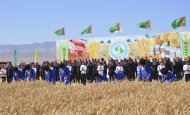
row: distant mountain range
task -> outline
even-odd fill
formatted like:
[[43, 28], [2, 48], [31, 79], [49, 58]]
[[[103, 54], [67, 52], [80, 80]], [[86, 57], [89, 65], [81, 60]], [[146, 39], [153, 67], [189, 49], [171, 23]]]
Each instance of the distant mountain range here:
[[42, 62], [47, 60], [50, 61], [55, 61], [56, 59], [56, 42], [45, 42], [43, 43], [36, 43], [30, 44], [14, 45], [0, 45], [0, 62], [5, 61], [9, 61], [13, 62], [13, 52], [16, 47], [17, 51], [17, 55], [18, 63], [22, 62], [29, 63], [34, 61], [34, 52], [37, 47], [38, 51], [38, 57], [39, 63], [43, 63]]

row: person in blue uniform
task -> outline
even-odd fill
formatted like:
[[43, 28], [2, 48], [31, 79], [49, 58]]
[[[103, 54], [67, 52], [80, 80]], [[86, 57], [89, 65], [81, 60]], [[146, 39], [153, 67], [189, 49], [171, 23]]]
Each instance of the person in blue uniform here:
[[71, 77], [69, 68], [67, 66], [66, 68], [64, 64], [62, 64], [60, 65], [59, 74], [60, 82], [62, 82], [66, 85], [68, 85], [70, 82]]
[[64, 64], [60, 64], [59, 74], [59, 78], [60, 82], [64, 82]]
[[146, 64], [146, 68], [145, 68], [147, 75], [146, 81], [152, 81], [152, 72], [151, 65], [152, 65], [149, 59], [148, 61], [147, 59]]
[[30, 81], [32, 80], [31, 72], [31, 68], [29, 64], [28, 63], [25, 67], [25, 80]]
[[166, 68], [162, 68], [164, 69], [161, 69], [161, 72], [162, 76], [161, 74], [162, 79], [162, 83], [168, 83], [172, 82], [177, 81], [177, 77], [170, 71], [169, 72]]
[[123, 66], [120, 65], [122, 64], [118, 63], [118, 66], [117, 66], [115, 71], [116, 75], [116, 79], [119, 80], [124, 80], [125, 78], [125, 76], [123, 72]]
[[18, 66], [18, 74], [20, 75], [19, 79], [20, 77], [20, 80], [24, 80], [25, 78], [23, 74], [24, 74], [23, 71], [21, 64]]
[[139, 64], [137, 68], [138, 78], [139, 81], [143, 81], [143, 82], [147, 81], [151, 81], [151, 68], [149, 64], [147, 64], [146, 59], [141, 59], [139, 62]]
[[67, 85], [69, 84], [71, 77], [70, 71], [68, 67], [65, 67], [64, 70], [64, 84]]
[[45, 80], [46, 82], [47, 80], [47, 82], [55, 84], [56, 82], [55, 71], [54, 73], [53, 69], [49, 69], [51, 68], [47, 65], [45, 65], [44, 68], [45, 72], [44, 70]]
[[101, 79], [101, 81], [108, 81], [107, 77], [106, 76], [105, 74], [104, 76], [104, 67], [100, 61], [98, 64], [97, 70], [99, 75], [100, 76], [96, 76], [99, 78], [96, 78], [96, 82], [97, 81]]
[[19, 69], [18, 71], [18, 67], [14, 67], [13, 70], [13, 82], [19, 81], [22, 80], [22, 74], [23, 74]]
[[31, 72], [31, 80], [36, 80], [36, 69], [35, 65], [32, 65]]

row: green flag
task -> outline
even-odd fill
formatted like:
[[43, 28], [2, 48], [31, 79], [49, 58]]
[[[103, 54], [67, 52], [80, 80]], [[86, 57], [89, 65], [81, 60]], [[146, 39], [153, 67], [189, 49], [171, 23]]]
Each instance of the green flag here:
[[14, 65], [16, 68], [17, 64], [17, 53], [15, 48], [14, 50]]
[[112, 34], [113, 33], [116, 31], [120, 31], [120, 24], [118, 23], [116, 24], [112, 27], [111, 26], [109, 30]]
[[145, 29], [150, 29], [151, 28], [151, 24], [149, 19], [148, 21], [139, 23], [138, 22], [137, 27]]
[[91, 25], [82, 32], [81, 31], [81, 35], [92, 33], [92, 25]]
[[171, 25], [173, 29], [175, 29], [182, 26], [186, 26], [186, 17], [181, 17], [181, 18], [174, 20]]
[[62, 28], [54, 32], [57, 36], [65, 35], [65, 33], [64, 28]]

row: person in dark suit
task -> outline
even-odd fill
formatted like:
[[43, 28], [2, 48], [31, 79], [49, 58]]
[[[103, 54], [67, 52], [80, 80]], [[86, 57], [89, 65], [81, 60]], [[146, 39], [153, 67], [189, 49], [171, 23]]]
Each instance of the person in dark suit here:
[[40, 66], [37, 62], [35, 66], [36, 66], [36, 79], [39, 80], [40, 74]]
[[7, 69], [6, 67], [7, 71], [7, 82], [10, 83], [12, 82], [13, 76], [13, 67], [11, 63], [7, 63]]
[[93, 66], [90, 60], [88, 60], [87, 69], [87, 80], [91, 82], [92, 81], [93, 67]]
[[159, 79], [158, 74], [157, 68], [159, 64], [156, 60], [155, 57], [153, 60], [151, 70], [152, 68], [152, 76], [154, 80], [158, 80]]
[[75, 59], [74, 62], [72, 64], [71, 79], [70, 83], [71, 82], [74, 81], [72, 82], [77, 82], [77, 63]]
[[115, 81], [116, 77], [115, 79], [115, 67], [113, 63], [111, 62], [109, 62], [108, 69], [108, 74], [110, 82]]
[[81, 83], [81, 75], [80, 68], [81, 62], [77, 62], [77, 82], [80, 83]]
[[130, 81], [133, 80], [134, 82], [135, 78], [135, 75], [136, 69], [134, 61], [131, 59], [129, 59], [129, 64], [128, 62], [129, 66], [129, 75]]

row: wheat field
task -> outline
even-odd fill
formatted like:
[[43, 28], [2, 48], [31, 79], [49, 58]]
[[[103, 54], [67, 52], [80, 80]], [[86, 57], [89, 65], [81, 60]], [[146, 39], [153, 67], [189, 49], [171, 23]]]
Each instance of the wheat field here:
[[147, 83], [137, 82], [130, 82], [126, 81], [114, 83], [105, 83], [95, 84], [95, 83], [84, 86], [80, 84], [74, 84], [66, 86], [60, 83], [54, 85], [41, 81], [34, 82], [23, 82], [7, 84], [8, 83], [0, 83], [0, 115], [19, 115], [23, 114], [28, 115], [61, 115], [65, 114], [68, 115], [72, 114], [81, 115], [98, 115], [102, 114], [111, 115], [121, 115], [119, 114], [128, 115], [139, 115], [144, 114], [153, 115], [157, 114], [162, 115], [186, 115], [190, 114], [190, 84], [185, 82], [181, 81], [175, 83], [167, 84], [162, 84], [158, 82]]

